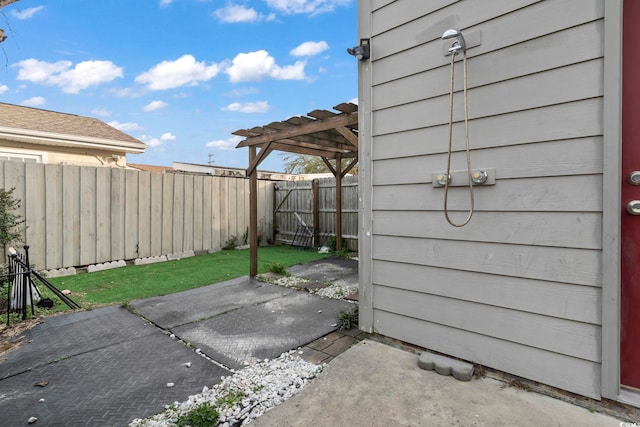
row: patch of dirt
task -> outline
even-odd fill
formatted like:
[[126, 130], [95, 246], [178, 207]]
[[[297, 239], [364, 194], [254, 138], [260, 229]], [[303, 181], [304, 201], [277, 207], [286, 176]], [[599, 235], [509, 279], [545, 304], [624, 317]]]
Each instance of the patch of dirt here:
[[24, 338], [24, 333], [36, 325], [42, 323], [44, 320], [40, 317], [23, 321], [6, 326], [6, 316], [0, 325], [0, 362], [4, 359], [2, 355], [20, 346]]

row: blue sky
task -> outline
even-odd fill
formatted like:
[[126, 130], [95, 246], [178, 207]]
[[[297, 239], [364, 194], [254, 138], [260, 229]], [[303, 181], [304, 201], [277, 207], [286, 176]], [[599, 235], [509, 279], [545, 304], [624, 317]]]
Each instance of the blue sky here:
[[[357, 0], [22, 0], [3, 8], [0, 24], [9, 37], [1, 44], [0, 65], [0, 102], [95, 117], [147, 143], [149, 147], [143, 155], [128, 155], [128, 162], [170, 166], [173, 161], [207, 164], [211, 152], [215, 165], [247, 167], [247, 149], [234, 149], [239, 139], [231, 135], [234, 130], [258, 126], [304, 114], [315, 109], [328, 109], [342, 102], [357, 102], [357, 61], [346, 53], [346, 48], [357, 44]], [[259, 169], [282, 171], [282, 155], [272, 153]]]

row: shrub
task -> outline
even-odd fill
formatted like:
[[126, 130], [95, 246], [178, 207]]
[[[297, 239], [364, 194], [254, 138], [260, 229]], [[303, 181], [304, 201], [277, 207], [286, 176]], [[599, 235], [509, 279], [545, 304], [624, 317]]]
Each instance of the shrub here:
[[268, 266], [268, 270], [273, 273], [282, 275], [289, 276], [289, 274], [286, 270], [286, 266], [280, 263], [274, 263], [276, 264], [271, 264]]
[[187, 414], [179, 416], [175, 424], [179, 427], [207, 427], [214, 426], [218, 423], [219, 413], [216, 408], [212, 406], [210, 402], [204, 402], [193, 409]]
[[359, 305], [355, 304], [354, 307], [348, 310], [341, 310], [337, 317], [338, 325], [341, 330], [354, 328], [358, 326], [359, 318]]
[[237, 245], [238, 247], [238, 237], [234, 235], [233, 236], [229, 236], [225, 243], [222, 247], [223, 250], [227, 250], [234, 249]]

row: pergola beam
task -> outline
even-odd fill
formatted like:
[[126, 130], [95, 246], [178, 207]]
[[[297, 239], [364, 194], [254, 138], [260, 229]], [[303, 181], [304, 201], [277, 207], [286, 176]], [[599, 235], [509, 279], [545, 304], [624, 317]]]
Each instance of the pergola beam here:
[[357, 124], [358, 118], [357, 112], [347, 114], [339, 115], [323, 120], [319, 120], [285, 129], [281, 131], [265, 133], [259, 136], [249, 137], [237, 145], [237, 148], [261, 144], [266, 142], [275, 141], [282, 139], [287, 139], [298, 136], [311, 134], [325, 130]]

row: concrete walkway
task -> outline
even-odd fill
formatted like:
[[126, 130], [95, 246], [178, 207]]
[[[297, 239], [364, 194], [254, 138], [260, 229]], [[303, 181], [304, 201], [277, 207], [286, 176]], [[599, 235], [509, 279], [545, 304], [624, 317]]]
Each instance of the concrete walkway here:
[[420, 426], [465, 426], [510, 427], [514, 426], [531, 427], [574, 426], [587, 427], [606, 426], [617, 427], [621, 425], [620, 421], [553, 398], [507, 386], [503, 383], [489, 378], [475, 379], [465, 382], [418, 368], [416, 355], [375, 341], [365, 340], [335, 358], [326, 368], [320, 377], [299, 393], [254, 421], [251, 425], [258, 427], [312, 426], [317, 427], [353, 426], [357, 427]]

